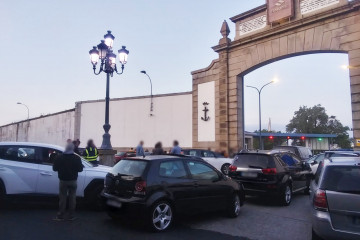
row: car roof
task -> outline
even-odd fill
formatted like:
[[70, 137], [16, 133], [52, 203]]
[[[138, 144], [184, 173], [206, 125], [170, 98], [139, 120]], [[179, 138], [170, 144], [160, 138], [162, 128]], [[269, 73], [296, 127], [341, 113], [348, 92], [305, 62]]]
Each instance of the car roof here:
[[60, 151], [64, 151], [64, 147], [63, 147], [56, 145], [42, 143], [32, 142], [0, 142], [0, 146], [26, 146], [39, 147], [52, 148]]
[[170, 154], [166, 155], [148, 155], [144, 157], [128, 157], [124, 159], [127, 160], [125, 159], [134, 160], [141, 160], [152, 161], [156, 160], [171, 159], [185, 159], [202, 160], [201, 158], [188, 156], [186, 155], [173, 155]]
[[360, 157], [334, 157], [336, 158], [324, 159], [325, 166], [326, 165], [359, 165], [360, 163]]

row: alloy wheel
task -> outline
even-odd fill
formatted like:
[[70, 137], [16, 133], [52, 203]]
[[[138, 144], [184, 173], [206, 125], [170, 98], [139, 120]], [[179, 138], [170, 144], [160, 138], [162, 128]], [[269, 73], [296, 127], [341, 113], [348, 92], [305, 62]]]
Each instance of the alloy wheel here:
[[160, 203], [155, 207], [152, 215], [152, 219], [153, 225], [157, 230], [162, 231], [169, 227], [169, 226], [171, 223], [173, 216], [173, 214], [170, 205], [166, 203]]
[[289, 185], [287, 185], [285, 191], [285, 201], [288, 205], [291, 201], [292, 194], [291, 189]]
[[236, 195], [234, 201], [234, 211], [236, 216], [238, 216], [240, 213], [241, 205], [240, 200], [238, 195]]
[[223, 165], [221, 170], [223, 174], [228, 175], [229, 173], [229, 168], [230, 164], [225, 164]]

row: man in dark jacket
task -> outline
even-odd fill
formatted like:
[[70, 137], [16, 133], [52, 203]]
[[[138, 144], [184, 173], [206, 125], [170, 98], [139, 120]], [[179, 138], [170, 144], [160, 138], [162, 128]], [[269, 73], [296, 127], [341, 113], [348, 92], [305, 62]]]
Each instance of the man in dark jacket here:
[[54, 220], [60, 221], [64, 220], [64, 217], [66, 209], [67, 197], [69, 198], [69, 205], [68, 220], [74, 220], [74, 214], [76, 206], [76, 196], [77, 184], [78, 172], [83, 172], [83, 166], [80, 157], [74, 154], [74, 145], [70, 142], [66, 147], [66, 148], [62, 155], [58, 156], [54, 161], [53, 170], [58, 172], [59, 184], [59, 211], [56, 218]]

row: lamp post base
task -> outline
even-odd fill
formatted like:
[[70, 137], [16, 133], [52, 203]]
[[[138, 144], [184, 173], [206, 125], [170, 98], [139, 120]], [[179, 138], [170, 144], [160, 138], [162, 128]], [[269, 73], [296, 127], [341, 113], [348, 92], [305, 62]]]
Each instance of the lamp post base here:
[[110, 137], [111, 139], [111, 135], [108, 133], [104, 133], [103, 138], [102, 144], [100, 148], [100, 149], [107, 150], [111, 150], [113, 149], [111, 144]]
[[100, 163], [101, 165], [110, 166], [110, 167], [114, 166], [114, 155], [118, 152], [115, 150], [111, 150], [99, 149], [99, 155]]

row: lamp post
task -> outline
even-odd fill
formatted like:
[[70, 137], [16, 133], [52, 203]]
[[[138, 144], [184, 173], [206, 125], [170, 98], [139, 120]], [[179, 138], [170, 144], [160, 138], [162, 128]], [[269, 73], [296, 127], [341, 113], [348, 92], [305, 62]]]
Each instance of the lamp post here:
[[[29, 120], [29, 107], [27, 105], [20, 102], [17, 102], [18, 105], [22, 105], [26, 107], [27, 111], [27, 124], [26, 129], [27, 127], [26, 141], [28, 141], [28, 135], [30, 123]], [[18, 136], [16, 136], [16, 141], [18, 138]]]
[[27, 109], [27, 121], [29, 121], [29, 110], [28, 106], [20, 102], [17, 102], [18, 105], [22, 105], [26, 107]]
[[151, 99], [150, 112], [150, 116], [153, 116], [153, 100], [152, 85], [152, 81], [150, 77], [146, 72], [145, 70], [142, 70], [141, 73], [145, 74], [148, 78], [150, 82], [151, 88]]
[[275, 83], [276, 81], [277, 80], [272, 80], [272, 81], [264, 85], [259, 89], [257, 87], [249, 86], [245, 86], [251, 88], [252, 88], [256, 90], [257, 90], [259, 97], [259, 144], [260, 150], [263, 150], [262, 136], [261, 123], [261, 95], [263, 88], [271, 84], [271, 83]]
[[[124, 45], [122, 49], [118, 50], [119, 61], [121, 65], [121, 72], [118, 71], [116, 63], [116, 56], [113, 52], [113, 43], [115, 38], [109, 30], [104, 36], [104, 40], [100, 40], [102, 42], [89, 51], [90, 57], [91, 62], [93, 66], [94, 75], [98, 75], [102, 72], [106, 73], [106, 87], [105, 110], [105, 124], [102, 126], [105, 132], [103, 136], [103, 140], [100, 149], [108, 150], [112, 150], [112, 147], [110, 139], [111, 135], [109, 133], [111, 126], [109, 123], [109, 99], [110, 77], [113, 77], [114, 73], [121, 75], [124, 69], [124, 65], [127, 63], [127, 59], [129, 52]], [[96, 72], [96, 66], [99, 60], [100, 58], [100, 67], [98, 72]]]

